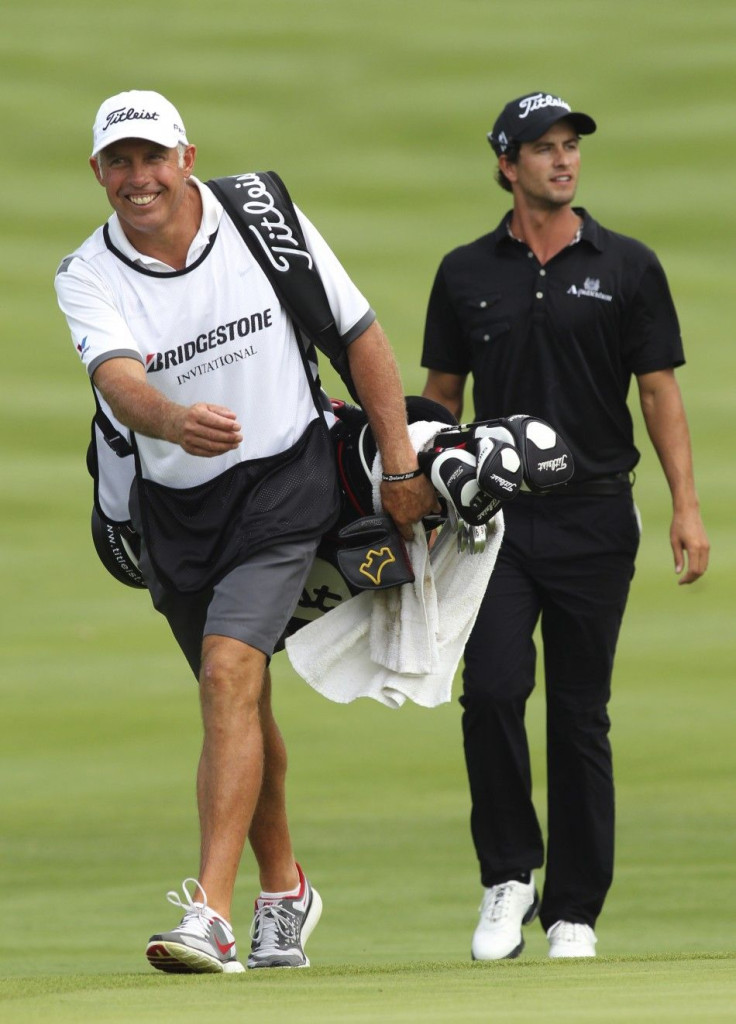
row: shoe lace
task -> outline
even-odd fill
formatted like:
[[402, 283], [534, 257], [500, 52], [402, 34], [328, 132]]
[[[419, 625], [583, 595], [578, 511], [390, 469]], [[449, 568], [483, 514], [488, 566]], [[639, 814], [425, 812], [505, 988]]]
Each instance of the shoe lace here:
[[[208, 909], [206, 893], [196, 878], [186, 878], [182, 884], [182, 889], [185, 899], [181, 898], [178, 892], [174, 890], [168, 892], [166, 898], [174, 906], [185, 912], [180, 925], [186, 925], [189, 930], [195, 930], [205, 936], [209, 929], [212, 912]], [[194, 893], [198, 887], [202, 897], [202, 901], [195, 901], [188, 887], [190, 885], [194, 887]]]
[[479, 909], [482, 914], [491, 922], [495, 922], [504, 918], [508, 912], [509, 908], [509, 904], [513, 891], [510, 884], [507, 883], [494, 886], [487, 891]]
[[583, 941], [590, 938], [592, 931], [587, 925], [581, 923], [564, 921], [558, 922], [549, 929], [548, 935], [564, 942], [574, 942]]
[[280, 902], [261, 903], [257, 908], [250, 930], [250, 936], [254, 943], [263, 949], [273, 948], [278, 949], [282, 938], [291, 943], [296, 943], [298, 939], [297, 932], [297, 919], [295, 914], [291, 912]]

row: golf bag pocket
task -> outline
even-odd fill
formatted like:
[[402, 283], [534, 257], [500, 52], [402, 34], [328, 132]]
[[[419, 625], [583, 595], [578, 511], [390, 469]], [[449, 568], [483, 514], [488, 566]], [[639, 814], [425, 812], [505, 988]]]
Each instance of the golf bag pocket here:
[[414, 582], [414, 575], [402, 537], [392, 519], [384, 514], [360, 518], [342, 528], [338, 534], [337, 562], [340, 572], [353, 590], [379, 590]]

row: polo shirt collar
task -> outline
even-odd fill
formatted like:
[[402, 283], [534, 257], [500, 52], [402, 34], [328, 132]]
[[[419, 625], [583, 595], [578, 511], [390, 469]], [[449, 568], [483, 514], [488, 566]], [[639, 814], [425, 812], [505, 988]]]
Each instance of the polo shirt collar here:
[[574, 208], [575, 212], [583, 218], [581, 239], [587, 242], [599, 251], [603, 252], [604, 246], [600, 225], [594, 218], [590, 216], [584, 208]]
[[[199, 258], [210, 243], [212, 235], [217, 231], [223, 211], [223, 208], [211, 190], [193, 175], [189, 179], [199, 190], [202, 202], [202, 219], [198, 230], [191, 244], [187, 255], [186, 266], [190, 266]], [[170, 273], [174, 268], [150, 256], [140, 253], [129, 241], [122, 228], [117, 214], [113, 213], [107, 222], [110, 240], [114, 247], [130, 261], [152, 271]]]
[[[573, 207], [574, 212], [583, 219], [580, 232], [572, 244], [582, 241], [587, 242], [599, 251], [603, 251], [604, 246], [602, 240], [600, 226], [596, 220], [590, 216], [583, 207]], [[510, 241], [516, 241], [510, 231], [510, 223], [513, 212], [509, 210], [491, 236], [494, 246]]]

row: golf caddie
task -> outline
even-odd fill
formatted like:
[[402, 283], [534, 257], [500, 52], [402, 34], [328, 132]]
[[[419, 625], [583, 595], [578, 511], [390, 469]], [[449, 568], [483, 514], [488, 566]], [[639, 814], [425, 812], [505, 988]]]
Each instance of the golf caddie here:
[[[198, 679], [204, 736], [196, 783], [202, 850], [197, 875], [168, 897], [184, 914], [177, 927], [151, 936], [146, 954], [153, 967], [170, 972], [242, 972], [231, 924], [233, 890], [246, 838], [253, 849], [260, 875], [248, 968], [308, 966], [304, 946], [320, 915], [321, 900], [294, 858], [285, 805], [286, 751], [272, 712], [268, 662], [299, 600], [319, 539], [335, 520], [339, 504], [328, 408], [318, 400], [291, 321], [266, 276], [213, 192], [193, 175], [196, 153], [177, 110], [160, 93], [132, 90], [104, 100], [94, 121], [91, 167], [113, 210], [111, 217], [62, 263], [55, 278], [58, 300], [100, 405], [129, 430], [136, 461], [136, 478], [130, 494], [130, 519], [142, 539], [140, 566], [155, 606], [164, 616]], [[322, 279], [360, 401], [368, 417], [389, 480], [381, 484], [381, 502], [404, 536], [438, 504], [430, 481], [420, 473], [408, 432], [400, 378], [391, 348], [370, 307], [313, 225], [297, 210], [308, 248], [291, 257], [314, 262]]]

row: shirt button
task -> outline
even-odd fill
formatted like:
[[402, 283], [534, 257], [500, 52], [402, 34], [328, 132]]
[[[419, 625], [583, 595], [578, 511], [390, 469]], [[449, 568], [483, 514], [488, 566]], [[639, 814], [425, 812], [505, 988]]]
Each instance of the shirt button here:
[[546, 276], [546, 270], [544, 269], [540, 269], [540, 272], [539, 272], [542, 277]]
[[544, 296], [543, 292], [539, 291], [536, 294], [536, 298], [538, 299], [542, 299]]
[[487, 301], [484, 300], [480, 302], [480, 308], [486, 308], [487, 306]]
[[486, 343], [487, 342], [490, 340], [490, 336], [487, 334], [486, 333], [483, 337], [483, 339]]
[[529, 258], [533, 258], [533, 253], [530, 251], [528, 251], [527, 256]]

